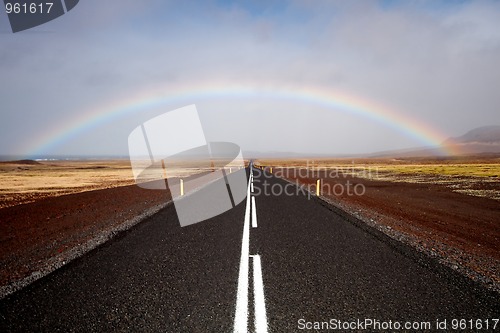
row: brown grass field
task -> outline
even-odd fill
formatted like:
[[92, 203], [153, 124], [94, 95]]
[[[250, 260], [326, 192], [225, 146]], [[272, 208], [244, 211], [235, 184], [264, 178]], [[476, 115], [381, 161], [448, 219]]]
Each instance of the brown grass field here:
[[56, 161], [44, 162], [26, 161], [0, 162], [0, 208], [3, 208], [36, 201], [44, 198], [101, 189], [130, 185], [134, 183], [129, 160], [117, 160], [115, 161]]
[[[27, 160], [8, 162], [0, 162], [0, 209], [4, 208], [37, 201], [44, 198], [53, 197], [82, 192], [120, 187], [135, 184], [131, 167], [129, 160], [91, 160], [38, 162]], [[205, 171], [200, 166], [204, 162], [194, 161], [187, 166], [181, 163], [175, 164], [175, 168], [169, 171], [169, 177], [185, 177]]]
[[285, 168], [302, 168], [307, 167], [312, 170], [333, 170], [339, 173], [367, 179], [396, 182], [432, 184], [441, 184], [453, 191], [475, 196], [479, 196], [493, 199], [500, 200], [500, 158], [463, 157], [459, 159], [392, 159], [319, 159], [259, 160], [262, 165], [273, 165]]

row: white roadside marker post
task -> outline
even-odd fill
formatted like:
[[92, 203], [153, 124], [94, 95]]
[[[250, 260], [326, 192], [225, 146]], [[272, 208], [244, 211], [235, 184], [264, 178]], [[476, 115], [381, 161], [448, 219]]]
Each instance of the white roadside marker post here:
[[180, 179], [180, 195], [183, 196], [184, 194], [184, 183], [183, 179]]

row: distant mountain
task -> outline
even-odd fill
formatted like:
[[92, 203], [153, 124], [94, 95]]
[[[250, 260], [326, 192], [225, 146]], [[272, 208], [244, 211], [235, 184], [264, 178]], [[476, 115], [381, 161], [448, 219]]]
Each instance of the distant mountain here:
[[492, 144], [496, 143], [500, 143], [500, 126], [485, 126], [474, 129], [459, 137], [454, 138], [450, 138], [442, 144], [460, 144], [481, 143]]
[[500, 126], [485, 126], [471, 130], [463, 135], [458, 137], [449, 138], [442, 143], [440, 147], [424, 147], [411, 149], [387, 151], [370, 154], [369, 157], [437, 157], [446, 156], [446, 152], [452, 152], [457, 156], [469, 155], [500, 154]]
[[485, 126], [474, 129], [459, 137], [451, 138], [443, 142], [442, 146], [456, 152], [460, 155], [485, 154], [486, 153], [500, 153], [500, 126]]
[[24, 159], [22, 160], [4, 161], [0, 161], [0, 163], [7, 164], [28, 165], [37, 165], [42, 164], [34, 160], [28, 159]]

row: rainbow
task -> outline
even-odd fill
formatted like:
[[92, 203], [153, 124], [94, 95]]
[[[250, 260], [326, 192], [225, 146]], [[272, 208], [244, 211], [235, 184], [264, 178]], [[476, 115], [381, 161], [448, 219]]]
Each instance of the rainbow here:
[[79, 117], [45, 133], [28, 146], [21, 148], [21, 151], [28, 152], [28, 156], [37, 156], [91, 129], [110, 122], [115, 119], [147, 109], [168, 104], [176, 103], [180, 106], [193, 103], [193, 100], [224, 98], [267, 98], [279, 100], [298, 101], [360, 116], [376, 121], [420, 142], [426, 146], [437, 148], [445, 155], [452, 155], [456, 153], [449, 147], [444, 147], [440, 144], [448, 137], [430, 125], [396, 111], [386, 106], [346, 93], [318, 87], [295, 87], [275, 88], [257, 87], [250, 85], [237, 86], [233, 85], [211, 83], [192, 87], [178, 87], [174, 89], [160, 88], [137, 94], [119, 101], [81, 112]]

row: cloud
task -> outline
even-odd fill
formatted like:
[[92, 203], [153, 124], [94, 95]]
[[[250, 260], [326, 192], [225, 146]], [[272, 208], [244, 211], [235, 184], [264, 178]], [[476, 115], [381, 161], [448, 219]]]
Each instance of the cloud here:
[[[497, 109], [500, 104], [500, 97], [496, 90], [500, 83], [500, 6], [499, 2], [479, 1], [454, 4], [446, 2], [307, 1], [242, 3], [216, 2], [170, 2], [156, 0], [145, 3], [132, 1], [89, 1], [82, 3], [68, 14], [31, 32], [16, 34], [1, 34], [0, 67], [2, 74], [0, 93], [2, 115], [0, 153], [22, 153], [48, 132], [53, 132], [89, 110], [162, 87], [167, 90], [182, 86], [198, 86], [205, 82], [221, 82], [229, 86], [237, 84], [272, 88], [320, 86], [324, 89], [339, 90], [387, 105], [406, 115], [440, 128], [446, 135], [457, 136], [473, 127], [500, 122]], [[241, 124], [234, 114], [249, 112], [283, 124], [282, 139], [272, 149], [291, 150], [299, 146], [301, 150], [315, 149], [326, 153], [381, 150], [422, 144], [378, 124], [332, 111], [326, 114], [316, 106], [287, 102], [243, 101], [246, 107], [239, 107], [232, 101], [200, 101], [208, 109], [217, 111], [218, 116], [230, 120], [239, 133], [222, 130], [229, 138], [236, 137], [251, 149], [266, 149], [266, 144], [256, 144], [250, 129]], [[126, 152], [124, 137], [133, 123], [144, 118], [142, 114], [120, 123], [120, 128], [114, 127], [114, 137], [104, 128], [88, 135], [109, 142], [111, 149], [101, 146], [98, 153]], [[325, 143], [319, 143], [321, 136], [313, 135], [300, 142], [296, 138], [308, 115], [316, 120], [320, 114], [326, 121], [320, 126]], [[89, 138], [82, 137], [60, 151], [95, 152], [97, 147], [88, 144]], [[338, 141], [348, 132], [358, 128], [361, 137], [333, 147], [329, 142]], [[270, 140], [277, 130], [255, 120], [251, 125], [266, 128], [260, 134]], [[343, 124], [332, 124], [341, 119]]]

